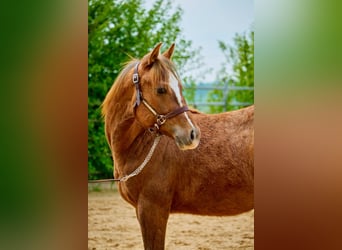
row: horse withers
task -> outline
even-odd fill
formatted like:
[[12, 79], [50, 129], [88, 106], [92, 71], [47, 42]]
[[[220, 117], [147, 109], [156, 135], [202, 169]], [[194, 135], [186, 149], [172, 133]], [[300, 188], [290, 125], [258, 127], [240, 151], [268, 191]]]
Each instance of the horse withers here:
[[104, 101], [102, 107], [105, 123], [106, 136], [114, 159], [114, 177], [119, 179], [118, 188], [123, 199], [133, 205], [140, 225], [145, 249], [164, 249], [165, 235], [169, 213], [186, 213], [217, 216], [234, 215], [254, 209], [254, 106], [219, 114], [204, 114], [188, 108], [182, 93], [181, 82], [171, 58], [174, 50], [174, 44], [162, 54], [160, 54], [161, 43], [141, 59], [128, 62], [113, 84]]

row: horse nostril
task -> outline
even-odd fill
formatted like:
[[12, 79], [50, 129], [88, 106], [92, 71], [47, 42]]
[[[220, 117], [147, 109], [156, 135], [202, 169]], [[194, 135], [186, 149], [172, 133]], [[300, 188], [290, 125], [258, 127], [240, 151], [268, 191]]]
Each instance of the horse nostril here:
[[190, 135], [190, 138], [192, 142], [195, 138], [195, 132], [192, 128]]

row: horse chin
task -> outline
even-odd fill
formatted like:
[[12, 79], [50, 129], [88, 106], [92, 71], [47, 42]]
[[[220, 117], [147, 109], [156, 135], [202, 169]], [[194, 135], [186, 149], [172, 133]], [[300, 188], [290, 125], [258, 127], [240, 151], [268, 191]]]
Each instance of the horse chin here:
[[177, 145], [179, 149], [184, 151], [187, 150], [191, 150], [197, 148], [197, 147], [199, 144], [199, 140], [195, 140], [191, 142], [193, 143], [186, 144], [176, 139], [176, 145]]

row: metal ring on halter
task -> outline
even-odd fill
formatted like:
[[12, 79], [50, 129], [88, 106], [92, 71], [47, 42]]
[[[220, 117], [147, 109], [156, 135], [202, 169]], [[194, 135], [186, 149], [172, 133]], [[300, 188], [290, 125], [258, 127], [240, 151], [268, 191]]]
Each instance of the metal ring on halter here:
[[157, 118], [157, 123], [159, 126], [163, 125], [166, 121], [166, 116], [164, 115], [158, 115]]

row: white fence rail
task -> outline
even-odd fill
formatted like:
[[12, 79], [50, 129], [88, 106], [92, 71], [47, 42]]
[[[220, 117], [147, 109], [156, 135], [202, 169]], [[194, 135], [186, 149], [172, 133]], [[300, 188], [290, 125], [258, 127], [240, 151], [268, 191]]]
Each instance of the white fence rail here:
[[207, 91], [214, 90], [221, 90], [223, 93], [223, 101], [221, 102], [206, 102], [200, 101], [196, 102], [189, 102], [188, 104], [197, 108], [197, 107], [201, 107], [206, 106], [206, 107], [213, 106], [219, 106], [223, 107], [223, 110], [226, 111], [226, 107], [229, 105], [230, 106], [248, 106], [253, 104], [254, 103], [246, 102], [241, 102], [233, 101], [227, 102], [228, 97], [230, 91], [241, 91], [250, 90], [254, 91], [254, 87], [240, 86], [220, 86], [216, 87], [210, 86], [198, 86], [194, 87], [185, 87], [185, 89], [190, 89], [195, 91], [200, 90], [209, 90]]

